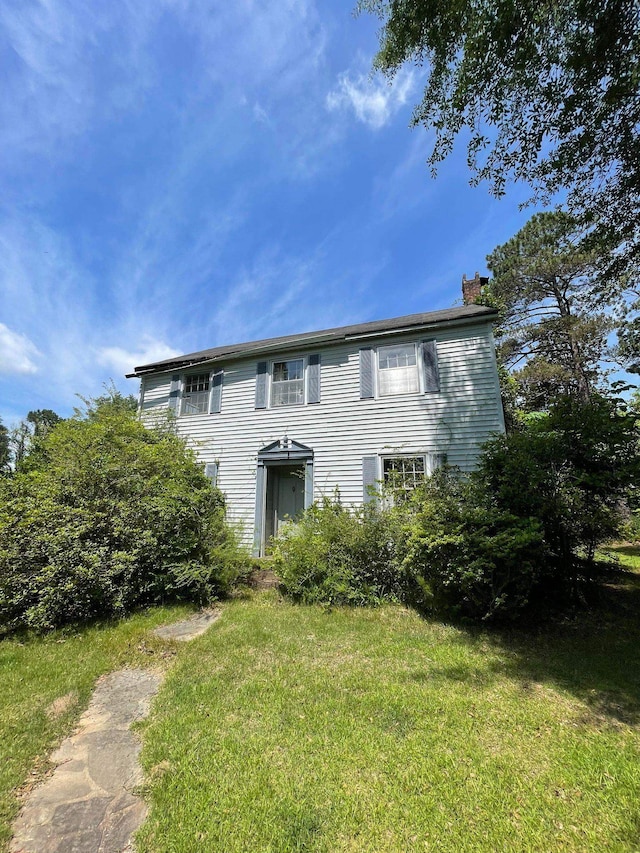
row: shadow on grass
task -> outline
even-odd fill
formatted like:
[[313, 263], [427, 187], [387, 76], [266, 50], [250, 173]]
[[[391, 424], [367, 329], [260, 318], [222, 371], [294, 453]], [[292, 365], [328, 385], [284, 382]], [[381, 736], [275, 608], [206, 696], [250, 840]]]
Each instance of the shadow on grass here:
[[[504, 666], [508, 674], [521, 681], [524, 690], [529, 690], [534, 683], [550, 683], [569, 692], [589, 706], [592, 714], [604, 724], [640, 725], [640, 574], [614, 565], [606, 568], [599, 603], [588, 611], [582, 611], [561, 620], [550, 621], [544, 627], [533, 630], [504, 630], [483, 634], [483, 641], [504, 654]], [[640, 548], [621, 545], [615, 552], [629, 556], [640, 556]]]
[[623, 545], [621, 544], [604, 549], [605, 553], [610, 554], [614, 556], [618, 556], [634, 558], [633, 563], [637, 560], [640, 561], [640, 545], [635, 545], [629, 544]]

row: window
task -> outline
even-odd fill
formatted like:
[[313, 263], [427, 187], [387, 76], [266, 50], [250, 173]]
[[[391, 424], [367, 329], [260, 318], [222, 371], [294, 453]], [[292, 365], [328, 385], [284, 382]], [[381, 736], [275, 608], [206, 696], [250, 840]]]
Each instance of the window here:
[[389, 487], [400, 500], [416, 487], [424, 481], [426, 473], [425, 456], [408, 456], [404, 457], [383, 458], [383, 477], [385, 486]]
[[208, 412], [209, 399], [210, 393], [210, 378], [208, 373], [201, 374], [189, 374], [184, 377], [184, 388], [182, 397], [181, 414], [185, 415], [192, 414], [203, 414]]
[[290, 360], [273, 363], [271, 390], [271, 406], [300, 405], [304, 403], [304, 358]]
[[380, 396], [408, 393], [417, 393], [419, 389], [419, 381], [415, 343], [378, 347], [378, 392]]

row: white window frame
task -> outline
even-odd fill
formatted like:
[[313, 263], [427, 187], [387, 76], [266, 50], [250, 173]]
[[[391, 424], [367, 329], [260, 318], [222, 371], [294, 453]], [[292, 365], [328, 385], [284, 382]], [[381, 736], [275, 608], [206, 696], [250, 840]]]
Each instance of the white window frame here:
[[[212, 385], [212, 381], [211, 372], [202, 372], [192, 371], [182, 374], [180, 387], [179, 414], [180, 417], [200, 416], [209, 413], [211, 401]], [[196, 392], [207, 394], [205, 410], [201, 411], [188, 412], [184, 411], [184, 405], [186, 398], [186, 387], [188, 378], [194, 376], [207, 376], [208, 388], [206, 392]]]
[[[414, 341], [406, 341], [393, 344], [380, 344], [376, 347], [375, 370], [375, 376], [376, 394], [377, 398], [381, 398], [394, 397], [408, 395], [419, 395], [422, 391], [423, 386], [422, 373], [420, 362], [420, 351], [419, 344]], [[389, 393], [382, 393], [380, 389], [381, 387], [381, 371], [389, 368], [380, 368], [380, 356], [381, 350], [394, 347], [413, 347], [415, 356], [415, 360], [416, 386], [415, 391], [400, 391]]]
[[[424, 452], [403, 452], [401, 453], [386, 453], [380, 456], [380, 480], [382, 484], [382, 489], [385, 490], [387, 486], [387, 480], [385, 476], [385, 462], [393, 460], [408, 459], [423, 459], [423, 479], [425, 480], [431, 475], [429, 454]], [[401, 487], [406, 491], [407, 495], [416, 487], [415, 483], [413, 487]]]
[[[307, 362], [308, 360], [306, 356], [296, 356], [287, 358], [276, 358], [271, 361], [269, 365], [269, 408], [276, 409], [286, 409], [292, 407], [304, 406], [307, 402]], [[274, 404], [274, 369], [276, 364], [289, 362], [302, 361], [302, 401], [300, 402], [278, 404]]]

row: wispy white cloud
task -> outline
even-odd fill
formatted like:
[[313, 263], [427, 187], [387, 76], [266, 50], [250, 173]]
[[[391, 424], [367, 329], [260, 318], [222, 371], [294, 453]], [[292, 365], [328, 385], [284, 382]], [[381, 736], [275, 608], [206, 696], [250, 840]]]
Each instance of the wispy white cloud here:
[[262, 252], [256, 260], [238, 273], [237, 277], [231, 281], [226, 298], [219, 305], [210, 325], [213, 338], [220, 344], [271, 336], [275, 327], [283, 334], [290, 330], [303, 328], [301, 314], [306, 312], [307, 300], [303, 298], [304, 292], [313, 289], [317, 274], [317, 260], [286, 257], [277, 247]]
[[178, 356], [180, 352], [161, 341], [146, 335], [137, 343], [136, 349], [127, 349], [117, 346], [102, 347], [97, 350], [97, 359], [100, 364], [115, 371], [119, 376], [132, 372], [135, 367]]
[[[129, 327], [129, 315], [118, 302], [114, 304], [103, 282], [97, 282], [84, 266], [68, 240], [61, 234], [15, 211], [12, 223], [0, 222], [0, 252], [4, 261], [0, 271], [0, 290], [6, 315], [12, 318], [12, 330], [0, 326], [0, 373], [7, 374], [11, 364], [13, 373], [31, 374], [28, 382], [18, 386], [7, 377], [0, 392], [7, 409], [20, 390], [28, 400], [24, 408], [51, 407], [64, 413], [74, 404], [76, 393], [88, 396], [98, 393], [101, 386], [111, 375], [118, 386], [125, 389], [124, 373], [143, 361], [170, 356], [176, 351], [163, 342], [162, 331], [155, 330], [153, 316], [139, 315], [134, 327]], [[29, 337], [17, 333], [14, 329], [29, 329]], [[121, 341], [132, 341], [131, 353]]]
[[344, 238], [344, 232], [337, 226], [318, 241], [315, 251], [305, 257], [297, 257], [285, 253], [282, 247], [274, 246], [265, 251], [231, 281], [227, 297], [221, 302], [210, 324], [210, 345], [238, 342], [339, 326], [363, 320], [363, 302], [370, 293], [372, 281], [380, 274], [380, 266], [369, 258], [344, 270], [329, 270], [329, 258], [335, 249], [335, 242]]
[[414, 72], [410, 69], [406, 70], [402, 69], [392, 83], [379, 76], [373, 76], [362, 73], [347, 71], [339, 75], [337, 86], [327, 95], [326, 106], [329, 111], [353, 111], [357, 119], [375, 131], [386, 125], [397, 111], [406, 104], [412, 93], [414, 86]]
[[[162, 14], [162, 2], [153, 3], [147, 0], [136, 3], [121, 3], [116, 11], [107, 4], [83, 4], [69, 0], [17, 1], [0, 4], [0, 28], [4, 37], [6, 58], [12, 59], [3, 69], [6, 75], [0, 98], [0, 134], [6, 163], [14, 164], [29, 155], [54, 153], [56, 160], [73, 159], [75, 148], [73, 142], [97, 122], [105, 122], [135, 107], [157, 74], [145, 45], [153, 21]], [[117, 50], [100, 52], [100, 46], [109, 43], [117, 30]]]
[[40, 353], [34, 343], [25, 335], [14, 331], [4, 324], [0, 322], [0, 373], [9, 375], [14, 374], [29, 374], [36, 373], [38, 369], [36, 361]]
[[270, 125], [270, 120], [268, 114], [258, 101], [253, 106], [253, 115], [256, 121], [263, 124]]

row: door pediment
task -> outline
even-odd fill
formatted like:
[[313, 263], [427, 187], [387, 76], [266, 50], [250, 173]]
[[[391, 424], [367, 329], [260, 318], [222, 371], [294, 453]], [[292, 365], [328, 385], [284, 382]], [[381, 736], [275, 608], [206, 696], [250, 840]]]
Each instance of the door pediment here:
[[280, 462], [292, 460], [309, 460], [313, 459], [313, 449], [285, 436], [281, 439], [279, 439], [263, 447], [258, 453], [258, 459], [259, 463]]

